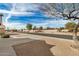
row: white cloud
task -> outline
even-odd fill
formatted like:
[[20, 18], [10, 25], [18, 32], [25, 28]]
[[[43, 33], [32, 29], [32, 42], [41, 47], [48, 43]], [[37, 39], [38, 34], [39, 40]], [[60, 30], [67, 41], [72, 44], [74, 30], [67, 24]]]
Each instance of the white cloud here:
[[47, 27], [48, 25], [52, 25], [50, 26], [54, 27], [54, 25], [61, 25], [61, 26], [66, 24], [66, 23], [70, 21], [66, 20], [63, 20], [59, 19], [61, 20], [47, 20], [42, 23], [31, 23], [35, 26], [40, 27], [40, 26]]
[[61, 20], [47, 20], [46, 22], [50, 24], [64, 24], [68, 22], [68, 20], [64, 20], [60, 19]]
[[38, 10], [38, 8], [36, 8], [40, 5], [38, 4], [34, 4], [30, 3], [32, 4], [28, 3], [30, 4], [26, 3], [28, 4], [22, 3], [18, 3], [20, 4], [16, 4], [15, 11], [24, 12], [25, 12], [33, 10], [36, 11], [34, 10]]
[[9, 15], [9, 13], [13, 15], [19, 15], [17, 16], [22, 15], [33, 15], [35, 13], [29, 12], [19, 12], [11, 11], [13, 12], [6, 10], [0, 10], [0, 13], [4, 13], [2, 14], [8, 13]]
[[6, 25], [6, 30], [7, 28], [12, 29], [25, 29], [26, 28], [26, 24], [18, 23], [4, 23], [5, 27]]
[[[13, 14], [14, 16], [33, 15], [34, 13], [31, 12], [28, 12], [24, 10], [27, 7], [24, 7], [24, 5], [23, 6], [18, 6], [18, 7], [21, 7], [20, 9], [18, 8], [16, 9], [17, 6], [16, 4], [12, 4], [12, 7], [10, 11], [9, 10], [0, 10], [0, 13], [4, 13], [4, 14], [7, 13], [9, 15], [5, 16], [6, 17], [5, 20], [6, 22], [9, 22], [7, 21]], [[18, 10], [21, 10], [21, 11], [18, 11]], [[17, 10], [18, 9], [18, 10]], [[22, 9], [23, 9], [23, 10]]]
[[[50, 26], [54, 27], [54, 25], [61, 25], [61, 26], [67, 23], [68, 22], [70, 21], [64, 20], [46, 20], [48, 21], [44, 21], [43, 23], [30, 23], [34, 26], [38, 26], [37, 27], [43, 26], [45, 29], [48, 25], [52, 25]], [[9, 27], [11, 29], [25, 29], [26, 28], [26, 24], [20, 23], [5, 23], [3, 24], [7, 27], [5, 28]]]

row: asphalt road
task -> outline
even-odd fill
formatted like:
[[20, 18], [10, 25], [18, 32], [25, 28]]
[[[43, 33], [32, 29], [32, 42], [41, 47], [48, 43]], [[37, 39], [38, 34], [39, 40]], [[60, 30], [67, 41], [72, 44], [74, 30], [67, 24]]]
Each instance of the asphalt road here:
[[[62, 35], [58, 34], [52, 34], [40, 33], [29, 33], [27, 34], [39, 35], [51, 37], [61, 38], [68, 39], [72, 40], [72, 35], [66, 35], [60, 34]], [[78, 38], [79, 40], [79, 35]]]

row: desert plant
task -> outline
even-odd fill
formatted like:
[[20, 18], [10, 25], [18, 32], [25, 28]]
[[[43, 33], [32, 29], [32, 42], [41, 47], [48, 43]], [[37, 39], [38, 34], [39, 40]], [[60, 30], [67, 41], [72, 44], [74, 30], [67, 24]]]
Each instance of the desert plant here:
[[43, 30], [43, 27], [41, 26], [38, 28], [41, 30]]
[[68, 29], [69, 32], [73, 32], [74, 28], [76, 24], [75, 22], [69, 22], [65, 24], [65, 28]]
[[40, 32], [44, 29], [43, 28], [41, 25], [39, 28], [39, 32]]
[[32, 24], [27, 24], [26, 28], [28, 29], [28, 33], [32, 28]]
[[61, 29], [59, 28], [56, 30], [59, 32], [61, 32]]
[[1, 38], [10, 38], [10, 35], [6, 34], [2, 35], [1, 34]]
[[48, 30], [50, 27], [45, 28]]
[[56, 29], [58, 30], [56, 31], [60, 32], [65, 28], [63, 27], [61, 27]]
[[37, 29], [35, 25], [33, 28], [33, 31], [35, 31], [35, 33]]

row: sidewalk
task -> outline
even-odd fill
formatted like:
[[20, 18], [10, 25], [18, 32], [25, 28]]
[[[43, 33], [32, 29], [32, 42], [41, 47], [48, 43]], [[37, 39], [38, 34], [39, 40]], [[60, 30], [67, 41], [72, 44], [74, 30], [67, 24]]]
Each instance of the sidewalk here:
[[14, 39], [16, 38], [3, 39], [0, 38], [0, 56], [16, 56], [16, 54], [13, 48], [12, 49], [12, 45], [23, 43], [25, 43], [33, 40], [29, 39]]

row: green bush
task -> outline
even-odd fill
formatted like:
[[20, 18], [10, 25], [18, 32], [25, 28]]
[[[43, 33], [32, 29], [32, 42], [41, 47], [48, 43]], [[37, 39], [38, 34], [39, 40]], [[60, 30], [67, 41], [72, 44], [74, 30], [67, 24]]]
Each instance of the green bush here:
[[10, 38], [10, 35], [6, 34], [5, 34], [0, 37], [2, 38]]
[[29, 30], [33, 29], [32, 28], [32, 24], [27, 24], [26, 28]]
[[60, 32], [65, 28], [61, 27], [56, 30], [59, 32]]
[[73, 31], [75, 26], [76, 26], [76, 23], [74, 22], [69, 22], [65, 24], [65, 28], [68, 29], [68, 32], [72, 32]]
[[70, 28], [69, 27], [68, 32], [73, 32], [74, 28]]

